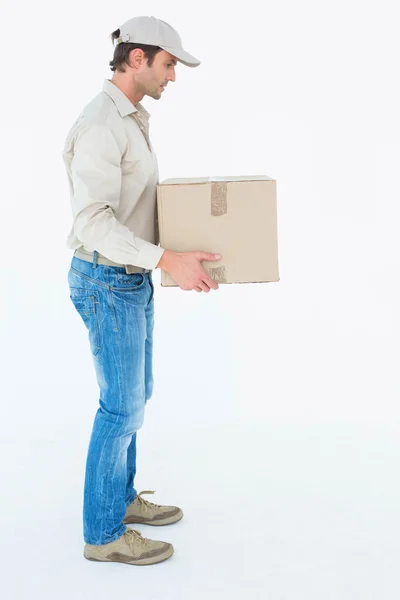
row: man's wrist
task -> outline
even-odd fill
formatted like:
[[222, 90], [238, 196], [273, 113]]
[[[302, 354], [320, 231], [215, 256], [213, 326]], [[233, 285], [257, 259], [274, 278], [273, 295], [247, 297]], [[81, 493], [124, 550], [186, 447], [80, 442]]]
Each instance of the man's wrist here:
[[168, 254], [171, 252], [165, 249], [161, 256], [161, 257], [157, 265], [156, 264], [156, 268], [159, 268], [163, 270], [166, 270], [166, 266], [168, 261]]

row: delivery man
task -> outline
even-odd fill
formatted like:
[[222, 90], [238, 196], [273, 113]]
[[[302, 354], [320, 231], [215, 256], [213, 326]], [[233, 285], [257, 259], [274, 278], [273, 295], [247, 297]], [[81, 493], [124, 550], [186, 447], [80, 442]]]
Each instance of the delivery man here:
[[142, 523], [159, 526], [174, 523], [184, 516], [179, 507], [154, 504], [141, 496], [153, 491], [137, 492], [134, 487], [136, 468], [136, 435], [143, 422], [146, 402], [151, 397], [153, 388], [152, 351], [154, 316], [154, 292], [152, 269], [159, 268], [168, 272], [182, 290], [210, 291], [219, 287], [202, 267], [201, 261], [217, 261], [221, 256], [200, 251], [174, 252], [160, 247], [157, 218], [156, 187], [158, 180], [158, 164], [149, 136], [149, 114], [140, 102], [145, 95], [159, 100], [168, 84], [176, 80], [175, 67], [178, 61], [189, 67], [196, 67], [201, 63], [183, 49], [179, 35], [169, 24], [154, 17], [141, 16], [130, 19], [111, 34], [115, 52], [109, 68], [114, 72], [112, 79], [105, 79], [102, 91], [86, 105], [68, 133], [63, 150], [63, 158], [67, 172], [73, 217], [73, 225], [67, 241], [68, 248], [75, 250], [68, 276], [71, 299], [87, 329], [100, 395], [87, 455], [83, 504], [84, 557], [90, 560], [145, 565], [163, 561], [173, 554], [173, 546], [169, 543], [147, 539], [126, 524]]

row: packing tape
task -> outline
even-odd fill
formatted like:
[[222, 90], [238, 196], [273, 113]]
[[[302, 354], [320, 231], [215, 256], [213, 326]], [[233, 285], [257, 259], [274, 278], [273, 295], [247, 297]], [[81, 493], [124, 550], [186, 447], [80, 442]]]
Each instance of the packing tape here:
[[221, 182], [217, 183], [213, 182], [211, 185], [211, 212], [212, 216], [219, 216], [223, 215], [227, 213], [227, 182]]
[[221, 267], [210, 268], [206, 268], [211, 278], [217, 283], [227, 283], [226, 267], [224, 266], [219, 266]]
[[[220, 216], [227, 213], [227, 182], [212, 182], [211, 187], [211, 216]], [[219, 267], [211, 268], [207, 269], [211, 278], [218, 283], [227, 283], [226, 267], [221, 266]]]

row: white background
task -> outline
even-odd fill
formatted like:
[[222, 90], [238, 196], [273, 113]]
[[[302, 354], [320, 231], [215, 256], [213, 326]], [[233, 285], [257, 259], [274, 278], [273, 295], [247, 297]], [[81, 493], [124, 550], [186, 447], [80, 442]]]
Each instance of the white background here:
[[[1, 422], [1, 544], [2, 584], [6, 599], [79, 599], [140, 598], [144, 600], [264, 599], [275, 600], [398, 600], [399, 594], [400, 535], [399, 236], [400, 95], [398, 85], [399, 36], [395, 2], [314, 1], [180, 3], [176, 0], [140, 3], [75, 0], [63, 4], [39, 1], [1, 7], [1, 145]], [[112, 58], [111, 32], [130, 17], [148, 14], [165, 20], [179, 31], [185, 48], [203, 62], [196, 70], [178, 64], [176, 84], [170, 84], [159, 102], [147, 97], [142, 102], [151, 114], [150, 135], [159, 160], [160, 177], [264, 174], [277, 179], [280, 282], [259, 285], [225, 285], [207, 294], [160, 287], [160, 272], [156, 270], [156, 312], [154, 358], [155, 388], [138, 441], [137, 489], [156, 489], [155, 502], [181, 505], [186, 517], [179, 523], [165, 528], [138, 527], [146, 536], [173, 542], [176, 554], [168, 561], [145, 569], [121, 564], [92, 563], [84, 560], [81, 516], [86, 451], [99, 396], [85, 329], [69, 298], [67, 276], [72, 254], [65, 246], [72, 221], [67, 182], [61, 155], [64, 138], [77, 115], [112, 75], [108, 63]]]

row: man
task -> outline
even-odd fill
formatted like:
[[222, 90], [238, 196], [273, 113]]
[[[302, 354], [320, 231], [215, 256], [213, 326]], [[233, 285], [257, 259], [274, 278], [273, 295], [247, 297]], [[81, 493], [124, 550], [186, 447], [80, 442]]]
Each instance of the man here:
[[100, 399], [89, 444], [86, 466], [83, 515], [84, 555], [88, 560], [122, 562], [139, 565], [152, 564], [169, 558], [174, 552], [172, 544], [148, 539], [125, 524], [140, 523], [163, 525], [179, 521], [183, 515], [181, 508], [154, 504], [143, 498], [134, 488], [136, 469], [136, 433], [143, 424], [145, 405], [152, 394], [153, 384], [152, 362], [154, 314], [154, 292], [152, 269], [159, 268], [169, 273], [182, 290], [208, 291], [219, 288], [203, 268], [201, 260], [218, 261], [221, 256], [198, 251], [180, 253], [159, 247], [156, 201], [156, 186], [158, 182], [158, 165], [149, 137], [149, 114], [139, 102], [146, 95], [159, 100], [167, 85], [176, 80], [175, 67], [178, 61], [190, 67], [197, 67], [200, 62], [183, 49], [179, 35], [170, 25], [153, 17], [135, 17], [110, 34], [116, 45], [110, 66], [114, 76], [104, 81], [103, 89], [83, 110], [68, 133], [63, 152], [71, 196], [73, 226], [67, 241], [68, 247], [75, 250], [68, 276], [71, 300], [87, 328], [100, 394]]

